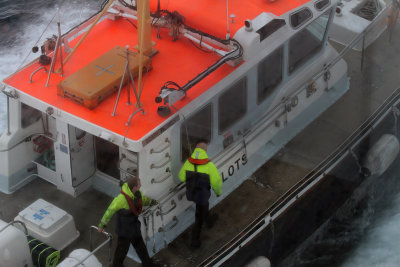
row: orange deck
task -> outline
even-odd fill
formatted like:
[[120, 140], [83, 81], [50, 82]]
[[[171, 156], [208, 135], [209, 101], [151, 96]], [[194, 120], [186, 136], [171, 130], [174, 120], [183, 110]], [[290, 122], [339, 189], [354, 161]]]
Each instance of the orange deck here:
[[[219, 59], [217, 55], [200, 51], [189, 41], [182, 37], [173, 42], [168, 29], [160, 29], [162, 39], [156, 39], [156, 31], [152, 31], [152, 38], [156, 43], [155, 47], [159, 52], [152, 60], [153, 69], [143, 76], [144, 80], [144, 86], [141, 100], [146, 114], [138, 114], [133, 117], [131, 125], [126, 137], [133, 140], [139, 140], [165, 120], [157, 114], [157, 105], [154, 100], [163, 84], [168, 81], [173, 81], [182, 86], [194, 77]], [[126, 88], [122, 92], [115, 117], [111, 116], [116, 99], [117, 94], [114, 93], [92, 110], [63, 97], [57, 95], [57, 85], [63, 78], [58, 74], [52, 74], [49, 87], [45, 87], [47, 75], [41, 71], [34, 75], [34, 83], [29, 83], [30, 74], [38, 68], [40, 64], [36, 63], [5, 79], [5, 83], [46, 103], [96, 125], [123, 136], [127, 129], [126, 123], [130, 115], [136, 109], [134, 105], [126, 106], [127, 98]], [[125, 18], [114, 21], [105, 19], [96, 26], [77, 50], [64, 67], [64, 78], [74, 73], [117, 45], [134, 47], [137, 43], [137, 31]], [[187, 25], [204, 31], [218, 37], [225, 37], [226, 27], [226, 1], [212, 1], [206, 0], [189, 2], [181, 0], [169, 0], [166, 7], [161, 2], [161, 9], [178, 10], [180, 14], [185, 16]], [[236, 23], [231, 26], [231, 33], [242, 27], [244, 19], [253, 18], [262, 12], [271, 12], [280, 15], [308, 1], [289, 1], [278, 0], [272, 3], [265, 0], [251, 0], [247, 1], [229, 0], [230, 14], [236, 14]], [[193, 87], [185, 98], [173, 106], [179, 110], [235, 69], [227, 65], [224, 65]], [[75, 46], [79, 38], [71, 42], [71, 47]], [[135, 101], [134, 95], [131, 90], [131, 102]], [[171, 116], [176, 113], [176, 109], [171, 109]], [[151, 2], [152, 9], [156, 5], [156, 1]], [[182, 10], [177, 7], [181, 5], [186, 7]], [[207, 14], [206, 16], [200, 16], [200, 14]], [[206, 27], [211, 24], [211, 28]], [[59, 66], [58, 62], [55, 69]]]

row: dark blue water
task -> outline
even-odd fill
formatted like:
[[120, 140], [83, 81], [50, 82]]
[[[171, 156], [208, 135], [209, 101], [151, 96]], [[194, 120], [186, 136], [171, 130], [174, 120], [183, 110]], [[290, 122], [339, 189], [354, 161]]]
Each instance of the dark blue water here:
[[[318, 231], [293, 255], [285, 262], [285, 266], [342, 266], [347, 267], [360, 266], [400, 266], [400, 192], [400, 176], [400, 167], [390, 169], [385, 175], [378, 180], [367, 184], [359, 190], [368, 192], [353, 206], [350, 200], [348, 207], [337, 214]], [[51, 21], [60, 8], [62, 31], [63, 33], [99, 10], [103, 0], [16, 0], [12, 1], [0, 0], [0, 80], [13, 73], [24, 61], [26, 63], [38, 56], [29, 52], [36, 43], [41, 44], [47, 37], [57, 33], [56, 20]], [[6, 108], [4, 95], [0, 93], [0, 133], [4, 130], [6, 123]], [[48, 30], [40, 37], [48, 24]]]

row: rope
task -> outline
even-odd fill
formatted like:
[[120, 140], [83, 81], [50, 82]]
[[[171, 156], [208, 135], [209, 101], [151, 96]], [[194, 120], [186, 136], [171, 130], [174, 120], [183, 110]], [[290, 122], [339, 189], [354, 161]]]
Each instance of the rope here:
[[380, 9], [377, 0], [371, 0], [365, 3], [365, 4], [356, 14], [363, 18], [368, 20], [371, 21], [375, 18], [378, 13]]

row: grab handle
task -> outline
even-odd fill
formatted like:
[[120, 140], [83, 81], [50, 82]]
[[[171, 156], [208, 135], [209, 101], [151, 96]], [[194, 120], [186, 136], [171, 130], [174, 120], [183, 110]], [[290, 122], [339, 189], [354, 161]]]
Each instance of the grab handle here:
[[157, 183], [161, 183], [166, 180], [171, 176], [171, 173], [167, 173], [165, 176], [158, 180], [157, 181], [154, 177], [153, 179], [152, 177], [151, 184]]
[[169, 227], [170, 228], [165, 229], [162, 227], [160, 227], [158, 231], [161, 232], [166, 232], [172, 230], [179, 222], [179, 221], [175, 215], [173, 218], [173, 221], [176, 222]]
[[157, 211], [156, 214], [157, 216], [164, 215], [168, 214], [169, 213], [174, 209], [175, 209], [177, 205], [175, 201], [172, 199], [171, 202], [172, 207], [167, 211], [165, 212], [161, 212], [161, 210]]
[[31, 73], [29, 83], [33, 83], [33, 76], [34, 74], [42, 69], [44, 69], [45, 74], [46, 73], [48, 72], [46, 67], [42, 66], [35, 70]]
[[170, 162], [171, 158], [169, 154], [167, 153], [165, 156], [167, 159], [159, 165], [151, 164], [150, 169], [158, 168], [162, 168], [164, 166], [168, 163]]
[[150, 154], [156, 153], [160, 153], [166, 150], [170, 145], [171, 144], [168, 138], [166, 138], [165, 141], [167, 144], [163, 147], [162, 147], [158, 150], [153, 149], [153, 147], [150, 151]]

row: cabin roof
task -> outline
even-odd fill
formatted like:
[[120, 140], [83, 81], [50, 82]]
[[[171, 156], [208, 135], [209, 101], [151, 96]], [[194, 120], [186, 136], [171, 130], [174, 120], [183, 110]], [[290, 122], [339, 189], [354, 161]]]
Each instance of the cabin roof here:
[[[160, 30], [161, 39], [157, 39], [157, 30], [152, 28], [152, 40], [156, 42], [155, 48], [159, 52], [152, 58], [152, 70], [143, 76], [144, 84], [141, 99], [145, 113], [141, 113], [134, 116], [128, 131], [126, 123], [129, 117], [137, 108], [134, 104], [127, 105], [127, 91], [125, 87], [122, 91], [115, 116], [111, 116], [113, 111], [117, 96], [116, 92], [109, 96], [94, 109], [90, 109], [67, 98], [57, 95], [57, 86], [60, 82], [84, 67], [97, 58], [117, 46], [127, 46], [134, 47], [137, 43], [137, 31], [127, 19], [120, 19], [116, 20], [104, 19], [97, 25], [82, 43], [64, 67], [64, 77], [52, 73], [48, 88], [45, 86], [48, 74], [41, 71], [34, 75], [34, 83], [28, 83], [32, 72], [41, 67], [37, 61], [4, 80], [5, 83], [29, 95], [58, 109], [71, 114], [93, 124], [122, 136], [126, 135], [128, 139], [138, 141], [153, 130], [167, 119], [158, 115], [155, 99], [164, 83], [171, 80], [182, 86], [197, 75], [217, 61], [220, 57], [213, 53], [206, 53], [200, 50], [188, 40], [182, 37], [174, 42], [169, 34], [169, 30], [164, 28]], [[176, 10], [185, 17], [185, 23], [191, 27], [201, 30], [217, 37], [223, 38], [226, 33], [226, 1], [192, 1], [189, 6], [186, 1], [180, 0], [161, 2], [161, 9]], [[280, 0], [273, 2], [262, 0], [252, 0], [248, 1], [230, 0], [229, 5], [229, 14], [236, 14], [235, 23], [231, 25], [231, 35], [242, 27], [244, 19], [253, 18], [263, 12], [271, 12], [278, 16], [309, 1], [294, 1]], [[183, 99], [175, 103], [170, 116], [189, 103], [232, 72], [235, 68], [225, 64], [219, 68], [193, 87]], [[81, 37], [70, 41], [71, 48], [75, 46]], [[151, 10], [155, 10], [157, 1], [151, 1]], [[136, 101], [131, 88], [131, 102]], [[55, 68], [56, 70], [61, 64], [57, 62]], [[64, 60], [67, 54], [63, 52]]]
[[[217, 37], [224, 39], [227, 31], [227, 13], [226, 0], [198, 0], [189, 2], [184, 0], [170, 0], [168, 1], [161, 1], [160, 8], [172, 11], [176, 10], [185, 17], [185, 23], [192, 27], [211, 34]], [[229, 0], [228, 4], [229, 16], [235, 14], [234, 23], [230, 23], [230, 32], [232, 37], [243, 26], [246, 19], [253, 19], [263, 12], [271, 13], [277, 16], [280, 16], [310, 1], [308, 0], [300, 0], [296, 1], [290, 0], [249, 0], [245, 1], [241, 0]], [[157, 9], [157, 0], [150, 0], [150, 7], [153, 12]]]

